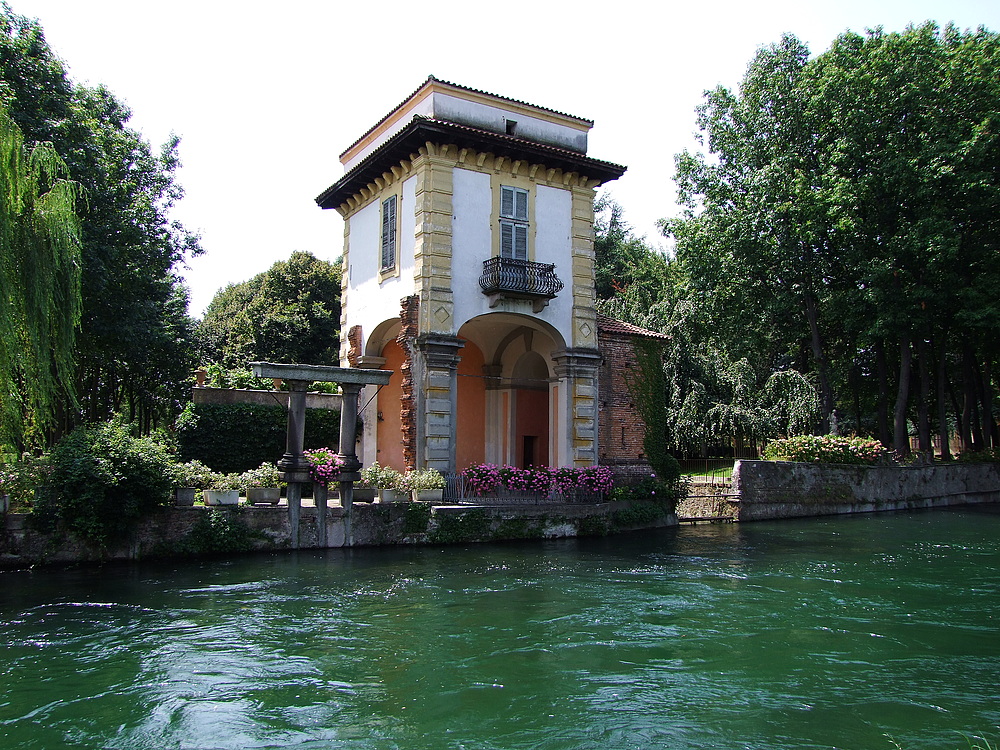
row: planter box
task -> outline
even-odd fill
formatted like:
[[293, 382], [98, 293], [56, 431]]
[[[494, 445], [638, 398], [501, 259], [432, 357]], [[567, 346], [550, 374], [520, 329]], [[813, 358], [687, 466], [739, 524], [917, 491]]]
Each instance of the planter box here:
[[434, 489], [432, 490], [414, 490], [412, 493], [412, 501], [432, 502], [441, 503], [443, 495], [443, 489]]
[[363, 488], [355, 487], [353, 491], [353, 500], [357, 502], [373, 502], [377, 495], [377, 491], [372, 488]]
[[379, 501], [383, 503], [400, 502], [410, 502], [410, 492], [399, 492], [389, 489], [379, 489]]
[[247, 489], [247, 498], [249, 503], [254, 504], [277, 504], [280, 499], [280, 487], [252, 487]]
[[193, 506], [195, 498], [196, 488], [177, 488], [176, 491], [175, 501], [176, 505], [182, 507]]
[[221, 491], [213, 490], [205, 490], [203, 493], [205, 505], [209, 506], [224, 505], [237, 505], [239, 501], [239, 490], [233, 490]]

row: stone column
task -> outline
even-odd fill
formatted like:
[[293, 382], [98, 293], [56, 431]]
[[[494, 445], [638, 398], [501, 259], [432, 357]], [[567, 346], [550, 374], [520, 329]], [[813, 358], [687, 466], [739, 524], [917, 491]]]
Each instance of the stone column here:
[[457, 337], [444, 335], [430, 334], [419, 336], [414, 344], [421, 363], [418, 375], [417, 429], [417, 467], [433, 468], [443, 473], [453, 473], [456, 469], [457, 409], [457, 367], [460, 360], [457, 352], [465, 343]]
[[594, 465], [598, 463], [597, 402], [598, 393], [597, 372], [602, 359], [598, 350], [577, 348], [554, 352], [555, 373], [559, 380], [559, 402], [556, 414], [565, 415], [564, 427], [560, 429], [561, 448], [559, 452], [561, 462], [568, 466], [580, 467]]
[[289, 396], [286, 442], [286, 451], [277, 464], [282, 480], [288, 483], [287, 498], [289, 511], [290, 539], [291, 547], [296, 550], [299, 546], [299, 527], [300, 521], [302, 488], [304, 484], [311, 481], [309, 475], [309, 464], [303, 453], [306, 399], [306, 391], [309, 381], [292, 379], [288, 380]]
[[509, 427], [505, 418], [503, 406], [504, 401], [502, 393], [503, 384], [502, 375], [502, 366], [497, 364], [485, 364], [482, 369], [485, 382], [485, 400], [486, 406], [485, 423], [486, 431], [485, 462], [501, 465], [508, 462], [504, 449], [508, 440]]
[[342, 402], [340, 426], [340, 444], [339, 455], [343, 463], [342, 471], [339, 480], [339, 491], [344, 512], [345, 534], [345, 544], [353, 547], [352, 514], [353, 492], [354, 482], [360, 480], [360, 472], [361, 464], [356, 455], [355, 444], [357, 423], [358, 399], [363, 383], [341, 383]]

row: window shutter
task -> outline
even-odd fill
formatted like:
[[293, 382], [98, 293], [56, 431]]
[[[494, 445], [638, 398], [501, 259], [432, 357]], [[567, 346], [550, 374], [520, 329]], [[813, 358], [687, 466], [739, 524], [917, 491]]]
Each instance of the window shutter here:
[[528, 228], [526, 225], [512, 225], [514, 237], [514, 250], [513, 257], [522, 260], [527, 260]]
[[381, 265], [383, 269], [395, 267], [396, 231], [396, 196], [393, 195], [383, 202], [382, 227], [382, 240]]
[[528, 221], [528, 194], [526, 190], [517, 189], [513, 191], [514, 195], [514, 218], [521, 221]]
[[515, 192], [513, 188], [509, 187], [501, 187], [501, 207], [500, 212], [501, 216], [512, 218], [514, 217], [515, 205]]
[[500, 246], [501, 256], [508, 258], [514, 257], [514, 246], [515, 242], [514, 237], [514, 225], [508, 222], [501, 222], [501, 239]]

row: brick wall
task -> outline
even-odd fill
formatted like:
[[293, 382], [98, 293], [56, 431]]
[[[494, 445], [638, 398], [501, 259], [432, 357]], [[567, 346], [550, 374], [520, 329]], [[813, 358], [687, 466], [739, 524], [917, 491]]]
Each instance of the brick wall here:
[[646, 426], [631, 395], [626, 378], [637, 371], [637, 360], [633, 342], [634, 336], [600, 329], [598, 335], [599, 348], [603, 356], [603, 361], [598, 373], [599, 387], [599, 422], [598, 429], [599, 463], [612, 467], [618, 475], [646, 475], [650, 469], [646, 461], [643, 443]]
[[404, 354], [404, 361], [400, 368], [402, 380], [401, 389], [401, 422], [404, 467], [411, 470], [416, 468], [416, 444], [417, 440], [415, 395], [412, 368], [412, 345], [418, 333], [419, 297], [415, 295], [401, 299], [401, 328], [396, 340]]

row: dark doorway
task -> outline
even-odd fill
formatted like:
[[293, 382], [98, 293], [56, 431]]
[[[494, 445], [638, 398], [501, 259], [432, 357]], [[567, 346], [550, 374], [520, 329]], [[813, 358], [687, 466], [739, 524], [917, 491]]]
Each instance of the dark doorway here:
[[522, 463], [521, 468], [527, 468], [535, 465], [536, 461], [536, 451], [538, 436], [524, 435], [522, 447]]

